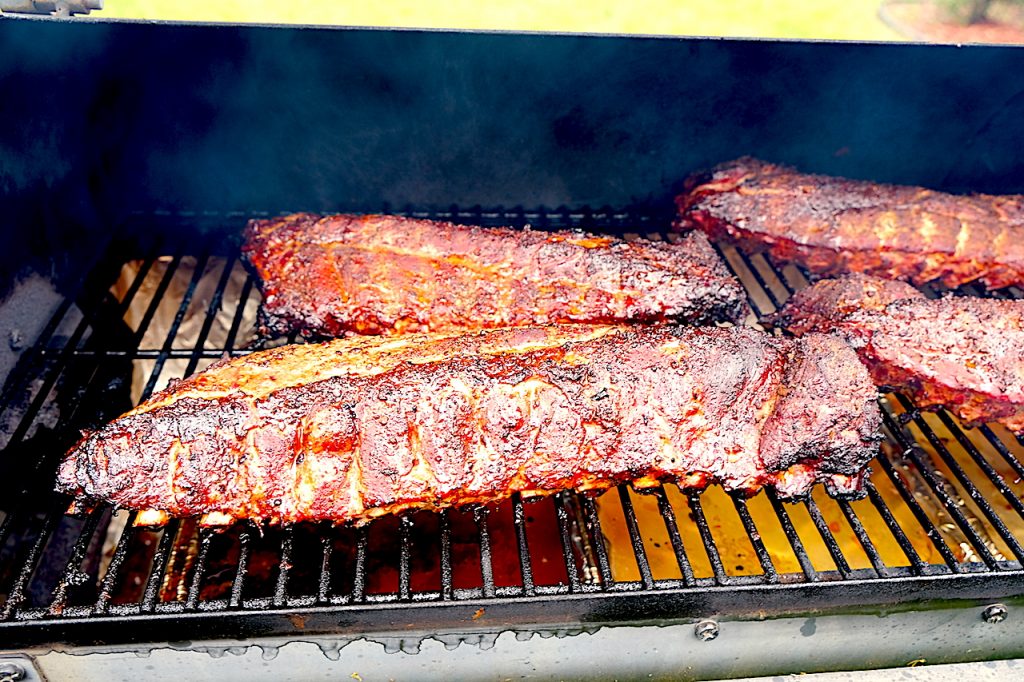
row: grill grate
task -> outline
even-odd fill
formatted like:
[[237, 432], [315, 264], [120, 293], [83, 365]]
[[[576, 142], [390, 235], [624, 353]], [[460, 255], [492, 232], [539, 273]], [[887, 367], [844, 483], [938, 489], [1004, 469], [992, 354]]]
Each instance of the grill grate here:
[[[63, 515], [68, 499], [48, 493], [58, 459], [83, 428], [93, 427], [129, 407], [124, 376], [134, 373], [143, 400], [175, 374], [190, 374], [226, 354], [246, 354], [258, 294], [239, 264], [237, 250], [212, 238], [191, 243], [156, 241], [145, 250], [116, 238], [79, 290], [61, 305], [7, 383], [0, 404], [22, 415], [7, 439], [3, 458], [23, 458], [26, 470], [0, 524], [0, 629], [8, 646], [174, 639], [326, 631], [356, 632], [393, 626], [454, 627], [476, 622], [528, 629], [546, 624], [698, 617], [712, 613], [790, 612], [848, 605], [890, 604], [936, 598], [981, 599], [1019, 594], [1024, 586], [1023, 442], [995, 426], [964, 431], [948, 413], [923, 414], [902, 394], [881, 397], [887, 442], [874, 462], [865, 500], [840, 502], [820, 493], [800, 503], [783, 503], [769, 490], [748, 500], [726, 496], [719, 488], [697, 493], [666, 485], [641, 496], [624, 485], [595, 499], [568, 493], [525, 504], [519, 495], [496, 507], [412, 513], [353, 529], [322, 524], [266, 529], [245, 522], [225, 532], [199, 530], [193, 520], [174, 520], [161, 530], [133, 528], [134, 513], [99, 508], [82, 519]], [[530, 224], [537, 228], [576, 227], [628, 236], [677, 239], [661, 231], [668, 217], [599, 210], [539, 212], [453, 209], [440, 212], [404, 211], [410, 215], [484, 224]], [[767, 314], [810, 280], [803, 271], [719, 245], [720, 254], [746, 285], [756, 314]], [[197, 220], [163, 217], [173, 228]], [[1012, 288], [991, 295], [1021, 297]], [[239, 221], [220, 227], [238, 231]]]

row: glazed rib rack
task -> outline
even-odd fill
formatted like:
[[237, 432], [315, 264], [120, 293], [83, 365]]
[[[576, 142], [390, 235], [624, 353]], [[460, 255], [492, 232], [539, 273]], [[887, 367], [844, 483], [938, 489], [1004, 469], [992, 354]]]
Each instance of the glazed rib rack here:
[[[241, 523], [224, 532], [201, 530], [191, 520], [172, 520], [163, 530], [132, 528], [133, 513], [100, 508], [82, 517], [64, 516], [68, 500], [50, 492], [57, 462], [82, 429], [98, 426], [167, 383], [229, 354], [243, 354], [251, 338], [259, 293], [238, 262], [237, 246], [219, 238], [176, 241], [130, 235], [175, 234], [219, 234], [240, 229], [248, 215], [143, 217], [113, 235], [103, 258], [56, 310], [35, 345], [26, 350], [4, 388], [3, 517], [0, 523], [0, 634], [9, 647], [64, 642], [160, 641], [316, 632], [356, 633], [413, 626], [432, 631], [471, 626], [530, 631], [632, 620], [687, 619], [713, 614], [782, 613], [938, 598], [994, 599], [1024, 591], [1024, 442], [993, 426], [964, 431], [948, 413], [922, 414], [901, 394], [882, 397], [886, 442], [872, 466], [865, 500], [837, 502], [819, 489], [807, 502], [783, 504], [768, 490], [746, 501], [713, 488], [698, 494], [666, 485], [645, 496], [621, 486], [592, 500], [569, 492], [528, 504], [517, 497], [491, 508], [409, 513], [358, 529], [309, 524], [265, 529]], [[463, 210], [403, 212], [407, 215], [485, 225], [524, 225], [666, 239], [671, 216], [601, 209], [573, 211]], [[755, 314], [768, 314], [808, 281], [806, 273], [722, 246], [720, 252], [745, 285]], [[1022, 297], [1017, 289], [985, 292], [968, 288], [956, 294]]]

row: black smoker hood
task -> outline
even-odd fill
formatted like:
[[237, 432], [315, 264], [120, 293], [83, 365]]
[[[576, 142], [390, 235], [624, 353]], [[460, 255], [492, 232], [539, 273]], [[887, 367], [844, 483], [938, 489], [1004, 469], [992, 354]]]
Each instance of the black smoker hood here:
[[[251, 281], [234, 289], [238, 231], [247, 218], [297, 211], [382, 211], [488, 224], [582, 227], [622, 234], [664, 235], [681, 181], [690, 173], [746, 154], [822, 173], [958, 191], [1024, 193], [1024, 48], [148, 23], [0, 18], [0, 311], [6, 336], [0, 356], [4, 416], [0, 487], [0, 661], [53, 675], [114, 679], [161, 675], [266, 678], [362, 677], [715, 677], [1004, 658], [1023, 655], [1024, 523], [1019, 497], [1022, 445], [997, 434], [961, 431], [946, 417], [921, 416], [903, 397], [886, 398], [889, 451], [878, 459], [870, 499], [856, 503], [725, 500], [752, 561], [733, 567], [726, 531], [707, 495], [638, 497], [624, 488], [612, 492], [631, 569], [622, 575], [593, 502], [565, 495], [545, 503], [565, 580], [546, 585], [520, 499], [505, 517], [468, 512], [432, 521], [442, 544], [440, 588], [417, 588], [418, 539], [407, 522], [386, 527], [401, 539], [395, 590], [374, 593], [367, 574], [377, 531], [353, 534], [352, 581], [323, 578], [345, 548], [317, 529], [202, 537], [174, 597], [164, 598], [175, 567], [173, 534], [123, 533], [102, 579], [95, 552], [110, 514], [69, 521], [48, 494], [55, 460], [85, 427], [127, 408], [123, 374], [145, 361], [149, 390], [175, 360], [192, 369], [235, 349], [244, 310], [257, 302]], [[805, 283], [798, 272], [722, 247], [759, 311], [769, 310]], [[443, 570], [462, 531], [474, 533], [478, 583], [459, 587]], [[231, 542], [237, 575], [224, 596], [205, 598], [203, 569]], [[242, 579], [264, 545], [276, 543], [277, 562], [267, 593], [253, 595]], [[175, 339], [191, 305], [208, 311], [194, 348]], [[163, 299], [171, 302], [171, 329], [152, 346], [146, 331]], [[666, 578], [645, 524], [656, 519], [675, 573]], [[141, 571], [138, 599], [118, 598], [119, 572]], [[204, 344], [216, 317], [235, 310], [226, 342]], [[497, 553], [507, 539], [519, 581], [504, 585]], [[325, 567], [318, 588], [298, 589], [310, 555]], [[768, 519], [792, 559], [766, 549]]]
[[1006, 193], [1024, 189], [1022, 113], [1024, 109], [1024, 49], [1014, 47], [812, 42], [285, 27], [0, 19], [0, 72], [5, 215], [27, 216], [36, 226], [71, 221], [75, 229], [99, 229], [134, 212], [318, 211], [447, 206], [604, 206], [665, 210], [686, 173], [749, 154], [815, 172], [954, 190]]

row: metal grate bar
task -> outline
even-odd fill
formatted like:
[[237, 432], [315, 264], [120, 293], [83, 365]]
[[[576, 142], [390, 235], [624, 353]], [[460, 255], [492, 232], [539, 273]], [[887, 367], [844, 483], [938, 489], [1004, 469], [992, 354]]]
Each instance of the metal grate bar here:
[[793, 524], [788, 512], [784, 507], [774, 490], [766, 488], [765, 493], [769, 500], [798, 562], [807, 580], [813, 582], [819, 581], [820, 577], [814, 567]]
[[20, 563], [21, 568], [12, 587], [8, 593], [7, 599], [0, 614], [0, 622], [12, 619], [17, 612], [18, 608], [25, 599], [25, 591], [28, 586], [37, 563], [48, 540], [62, 518], [63, 504], [59, 502], [50, 512], [46, 514], [39, 523], [38, 536]]
[[487, 519], [488, 511], [485, 507], [479, 506], [473, 509], [473, 516], [478, 530], [481, 564], [481, 573], [484, 597], [495, 597], [495, 591], [490, 536]]
[[229, 349], [233, 349], [237, 341], [237, 336], [239, 332], [245, 309], [254, 286], [253, 279], [249, 276], [245, 282], [239, 296], [232, 322], [226, 337], [225, 347]]
[[687, 497], [691, 512], [695, 521], [714, 574], [716, 583], [724, 585], [729, 583], [729, 578], [724, 569], [715, 540], [712, 534], [700, 501], [699, 493], [693, 492], [688, 492]]
[[135, 534], [134, 522], [138, 512], [132, 511], [128, 515], [125, 526], [121, 533], [104, 577], [98, 597], [93, 609], [94, 614], [101, 615], [108, 613], [111, 599], [119, 582], [120, 574], [127, 556], [129, 545]]
[[356, 531], [356, 558], [355, 562], [351, 600], [356, 603], [366, 601], [367, 569], [367, 556], [368, 534], [369, 526], [359, 526]]
[[[117, 307], [116, 312], [119, 316], [123, 316], [131, 303], [135, 298], [145, 280], [155, 264], [157, 258], [163, 245], [163, 242], [158, 242], [147, 254], [142, 261], [136, 274]], [[156, 304], [160, 303], [157, 299]]]
[[333, 549], [332, 526], [329, 521], [321, 522], [318, 534], [318, 538], [321, 544], [321, 563], [318, 580], [318, 586], [317, 599], [318, 603], [329, 603], [331, 599], [331, 572], [330, 565], [333, 554]]
[[163, 529], [160, 540], [153, 558], [142, 602], [141, 609], [143, 613], [153, 613], [158, 598], [167, 564], [174, 547], [174, 542], [180, 527], [180, 519], [171, 519]]
[[696, 580], [679, 531], [674, 510], [671, 505], [666, 492], [663, 486], [659, 486], [654, 492], [662, 519], [669, 537], [671, 546], [684, 583], [688, 586], [695, 584]]
[[294, 525], [288, 525], [283, 528], [279, 563], [273, 598], [274, 607], [281, 607], [287, 603], [288, 595], [288, 581], [292, 565], [292, 559], [294, 548]]
[[[1024, 559], [1024, 550], [985, 497], [976, 487], [930, 426], [921, 417], [915, 417], [914, 421], [957, 480], [1019, 561]], [[896, 396], [905, 409], [912, 410], [913, 406], [909, 399], [901, 395]], [[1015, 509], [1020, 508], [1020, 502], [1003, 484], [1006, 495], [1016, 503]], [[995, 477], [991, 481], [998, 489], [1001, 478], [992, 470]], [[953, 426], [953, 430], [959, 433], [959, 429]], [[934, 475], [933, 471], [928, 474]]]
[[581, 499], [583, 495], [579, 493], [567, 492], [564, 497], [565, 507], [572, 521], [571, 527], [574, 531], [572, 535], [573, 544], [580, 558], [580, 569], [583, 575], [583, 589], [593, 589], [599, 587], [600, 579], [596, 568], [597, 560], [594, 538], [590, 532], [583, 509]]
[[1005, 462], [1011, 467], [1020, 479], [1024, 479], [1024, 466], [1016, 456], [1010, 451], [999, 437], [986, 425], [981, 425], [977, 429], [997, 451]]
[[607, 548], [595, 502], [589, 494], [582, 494], [581, 502], [585, 516], [587, 530], [595, 540], [594, 551], [597, 562], [597, 567], [602, 586], [606, 588], [614, 582]]
[[399, 548], [400, 552], [399, 561], [399, 588], [398, 598], [403, 601], [407, 601], [411, 599], [410, 573], [411, 553], [411, 541], [412, 519], [406, 514], [402, 514], [399, 518]]
[[[8, 447], [23, 440], [54, 386], [57, 380], [75, 354], [76, 348], [99, 314], [99, 304], [86, 312], [60, 353], [54, 368], [43, 381], [35, 397], [8, 441]], [[141, 286], [143, 279], [155, 260], [155, 256], [146, 261], [130, 287], [124, 298], [117, 307], [116, 315], [123, 315]], [[155, 308], [157, 304], [155, 299], [149, 307]], [[57, 428], [61, 431], [60, 426], [66, 428], [67, 424], [63, 423]], [[39, 460], [49, 459], [45, 457]]]
[[[782, 302], [777, 296], [757, 268], [753, 263], [748, 255], [738, 248], [736, 251], [748, 271], [758, 284], [760, 288], [767, 296], [773, 305], [776, 310], [781, 306]], [[762, 309], [754, 304], [759, 318], [768, 312]]]
[[779, 280], [791, 295], [808, 283], [815, 281], [810, 273], [801, 266], [795, 265], [794, 266], [803, 278], [804, 282], [794, 282], [787, 274], [784, 265], [775, 262], [768, 254], [764, 254], [764, 258], [774, 272], [777, 273]]
[[745, 500], [738, 496], [732, 496], [734, 505], [757, 557], [766, 581], [772, 583], [778, 581], [778, 575], [773, 562], [762, 540], [761, 536], [751, 515]]
[[74, 586], [81, 583], [83, 578], [87, 580], [89, 578], [81, 572], [81, 565], [94, 535], [100, 519], [106, 511], [101, 508], [91, 511], [81, 529], [53, 593], [48, 611], [53, 615], [58, 615], [62, 613], [65, 607], [69, 589]]
[[160, 353], [156, 360], [148, 381], [143, 391], [143, 395], [149, 396], [153, 391], [167, 359], [167, 354], [170, 350], [177, 335], [206, 266], [208, 255], [203, 255], [198, 259], [189, 283], [180, 303], [175, 316], [167, 333]]
[[[744, 259], [772, 302], [778, 310], [794, 291], [794, 287], [789, 284], [783, 273], [783, 268], [779, 268], [767, 258], [767, 253], [762, 252], [754, 254], [742, 254]], [[786, 292], [784, 296], [780, 297], [776, 294], [769, 277], [773, 278]], [[768, 271], [767, 277], [758, 265], [763, 263], [764, 269]]]
[[[120, 349], [114, 350], [106, 349], [102, 350], [82, 349], [74, 351], [74, 357], [79, 358], [113, 358], [134, 360], [139, 359], [156, 359], [164, 353], [161, 349], [147, 348], [139, 349]], [[168, 359], [190, 359], [194, 357], [200, 359], [219, 359], [223, 358], [225, 350], [221, 348], [204, 349], [200, 348], [187, 349], [181, 348], [176, 349], [172, 348], [165, 353]], [[246, 355], [257, 352], [258, 348], [235, 349], [231, 355]], [[42, 355], [52, 355], [51, 351], [44, 351]]]
[[[821, 279], [821, 278], [802, 265], [795, 264], [794, 265], [797, 269], [804, 280], [808, 284], [813, 284]], [[772, 262], [772, 266], [777, 270], [781, 270], [782, 268]], [[795, 288], [790, 286], [791, 291]]]
[[[1014, 492], [1010, 489], [1002, 475], [988, 462], [962, 430], [958, 428], [947, 412], [939, 412], [938, 417], [979, 468], [984, 472], [989, 481], [1000, 493], [1009, 505], [1019, 515], [1024, 517], [1024, 505]], [[958, 477], [963, 476], [970, 481], [960, 465], [956, 463], [955, 471]], [[990, 503], [983, 496], [986, 506], [991, 507]], [[971, 488], [975, 487], [972, 481]], [[1022, 558], [1018, 554], [1018, 559]]]
[[201, 528], [199, 532], [199, 549], [196, 558], [192, 577], [190, 581], [186, 597], [185, 608], [191, 611], [198, 609], [200, 592], [206, 569], [209, 551], [217, 533], [215, 529]]
[[17, 509], [12, 510], [7, 512], [6, 514], [0, 522], [0, 550], [4, 547], [7, 541], [8, 536], [15, 525], [15, 519], [21, 519]]
[[[238, 255], [233, 254], [225, 263], [214, 293], [207, 307], [203, 323], [195, 341], [190, 360], [183, 374], [186, 378], [194, 372], [202, 356], [202, 352], [218, 312], [221, 307], [226, 287], [229, 281], [235, 263]], [[165, 350], [170, 350], [165, 343]], [[233, 346], [226, 346], [230, 349]]]
[[252, 534], [254, 527], [251, 522], [245, 522], [239, 534], [239, 553], [237, 561], [235, 575], [232, 581], [231, 590], [228, 603], [229, 608], [237, 609], [242, 607], [242, 597], [247, 575], [249, 561], [251, 554]]
[[520, 493], [515, 493], [512, 499], [514, 528], [516, 533], [517, 548], [524, 595], [534, 596], [535, 590], [533, 574], [526, 529], [526, 515], [523, 501]]
[[[20, 442], [24, 437], [37, 416], [42, 404], [37, 402], [47, 397], [60, 376], [70, 364], [73, 353], [98, 314], [98, 307], [89, 314], [85, 316], [59, 356], [56, 367], [44, 383], [32, 405], [23, 417], [9, 444]], [[71, 409], [65, 414], [61, 415], [55, 430], [59, 433], [67, 432], [76, 421], [81, 407], [92, 402], [88, 399], [96, 388], [91, 379], [99, 371], [101, 364], [98, 360], [85, 365], [90, 368], [90, 381], [85, 381], [85, 388]], [[125, 295], [116, 308], [116, 314], [119, 318], [124, 315], [140, 288], [152, 262], [150, 261], [140, 269]], [[40, 455], [33, 465], [31, 477], [36, 478], [45, 472], [50, 475], [52, 466], [61, 453], [57, 448]], [[155, 300], [150, 302], [149, 309], [155, 309], [159, 304]]]
[[[732, 274], [741, 282], [745, 279], [740, 271], [737, 270], [720, 245], [715, 242], [711, 242], [713, 249]], [[744, 290], [749, 305], [758, 317], [761, 317], [764, 313], [761, 307], [757, 302], [751, 291], [744, 285]], [[739, 253], [738, 248], [735, 252]]]
[[144, 337], [168, 289], [183, 258], [183, 251], [179, 246], [175, 251], [164, 273], [138, 326], [133, 334], [130, 347], [137, 348]]
[[[877, 459], [903, 500], [924, 530], [926, 535], [940, 554], [947, 567], [956, 572], [961, 572], [960, 564], [953, 554], [939, 530], [931, 520], [904, 482], [887, 457], [883, 455]], [[883, 418], [887, 412], [883, 411]]]
[[897, 439], [904, 449], [903, 455], [913, 462], [919, 473], [942, 504], [946, 512], [953, 520], [971, 544], [978, 555], [991, 570], [997, 568], [997, 563], [980, 535], [961, 510], [959, 505], [938, 477], [931, 464], [925, 461], [920, 452], [920, 447], [907, 437], [888, 411], [882, 410], [883, 422], [887, 428]]
[[570, 517], [565, 499], [566, 493], [558, 493], [553, 498], [559, 529], [563, 558], [571, 592], [578, 592], [581, 586], [573, 548], [573, 542], [570, 524]]
[[629, 496], [628, 486], [623, 485], [618, 487], [618, 491], [631, 544], [644, 589], [652, 589], [655, 584], [634, 509]]
[[[48, 348], [54, 334], [67, 315], [77, 299], [87, 287], [83, 286], [75, 294], [65, 297], [57, 307], [39, 334], [35, 342], [27, 351], [37, 357], [40, 351]], [[28, 378], [27, 374], [18, 373], [12, 376], [12, 386], [20, 384], [23, 379]], [[94, 293], [101, 301], [106, 292], [102, 288]], [[90, 275], [97, 280], [96, 276], [102, 269], [96, 269]], [[5, 393], [1, 396], [5, 403], [9, 396]], [[101, 287], [101, 283], [97, 282]]]
[[837, 503], [839, 507], [858, 540], [861, 547], [864, 551], [872, 565], [876, 575], [881, 576], [886, 573], [887, 570], [884, 562], [858, 516], [848, 501], [840, 499]]
[[813, 497], [808, 497], [805, 502], [805, 506], [818, 532], [843, 579], [850, 578], [850, 567], [844, 555]]
[[453, 572], [451, 558], [451, 527], [450, 512], [447, 508], [440, 512], [439, 524], [440, 548], [441, 598], [446, 601], [454, 599], [453, 580]]
[[924, 565], [919, 554], [894, 516], [886, 503], [871, 481], [867, 480], [865, 484], [865, 489], [874, 508], [879, 513], [899, 547], [910, 562], [914, 575], [921, 575]]
[[74, 301], [70, 296], [63, 300], [40, 333], [36, 343], [27, 350], [17, 363], [5, 383], [6, 390], [0, 395], [0, 404], [9, 405], [17, 392], [23, 390], [32, 377], [32, 373], [39, 370], [38, 362], [45, 356], [46, 346], [58, 327], [72, 307]]
[[22, 390], [31, 378], [33, 372], [39, 369], [39, 362], [57, 330], [76, 301], [96, 300], [78, 307], [84, 311], [97, 307], [107, 293], [106, 278], [111, 267], [120, 265], [121, 259], [109, 245], [110, 237], [102, 248], [104, 254], [97, 263], [74, 287], [72, 292], [62, 300], [33, 343], [20, 358], [5, 383], [5, 389], [0, 396], [0, 405], [8, 405], [17, 391]]

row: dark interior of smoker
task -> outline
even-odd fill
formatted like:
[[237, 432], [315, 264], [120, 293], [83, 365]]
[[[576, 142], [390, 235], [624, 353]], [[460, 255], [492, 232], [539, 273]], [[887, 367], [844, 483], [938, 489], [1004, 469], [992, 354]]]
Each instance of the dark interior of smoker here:
[[[174, 521], [163, 531], [130, 528], [113, 538], [109, 557], [100, 557], [111, 509], [65, 517], [68, 500], [51, 492], [56, 464], [81, 433], [129, 409], [133, 361], [152, 360], [142, 393], [154, 390], [168, 361], [185, 360], [185, 374], [225, 354], [244, 354], [242, 313], [259, 295], [251, 280], [230, 291], [240, 231], [248, 218], [301, 210], [390, 212], [476, 224], [566, 228], [667, 239], [674, 195], [689, 172], [750, 154], [812, 171], [963, 192], [1024, 193], [1024, 48], [808, 43], [400, 31], [86, 23], [0, 19], [0, 199], [3, 205], [3, 314], [11, 332], [3, 354], [3, 452], [0, 459], [0, 634], [7, 647], [217, 638], [443, 627], [469, 612], [491, 627], [521, 629], [689, 619], [713, 614], [769, 614], [941, 600], [979, 603], [1024, 592], [1023, 442], [995, 428], [964, 430], [947, 414], [923, 415], [899, 394], [883, 398], [887, 444], [874, 464], [866, 500], [782, 503], [770, 493], [708, 505], [705, 495], [666, 487], [643, 497], [624, 487], [595, 500], [567, 493], [539, 502], [382, 519], [365, 528], [236, 526], [225, 532], [199, 531], [192, 520]], [[723, 256], [745, 282], [755, 312], [768, 312], [807, 281], [807, 273], [720, 245]], [[142, 344], [159, 307], [171, 305], [170, 325], [157, 344]], [[189, 310], [198, 310], [198, 333], [182, 344], [178, 329]], [[229, 316], [226, 340], [206, 343], [216, 316]], [[953, 294], [1024, 297], [1017, 289], [988, 292], [970, 287]], [[183, 262], [193, 269], [179, 292], [168, 293]], [[739, 566], [730, 547], [739, 541], [752, 561]], [[612, 545], [608, 513], [615, 517], [623, 543]], [[137, 263], [119, 290], [112, 289], [128, 262]], [[194, 294], [211, 277], [213, 293], [201, 300]], [[143, 312], [126, 323], [132, 304]]]

